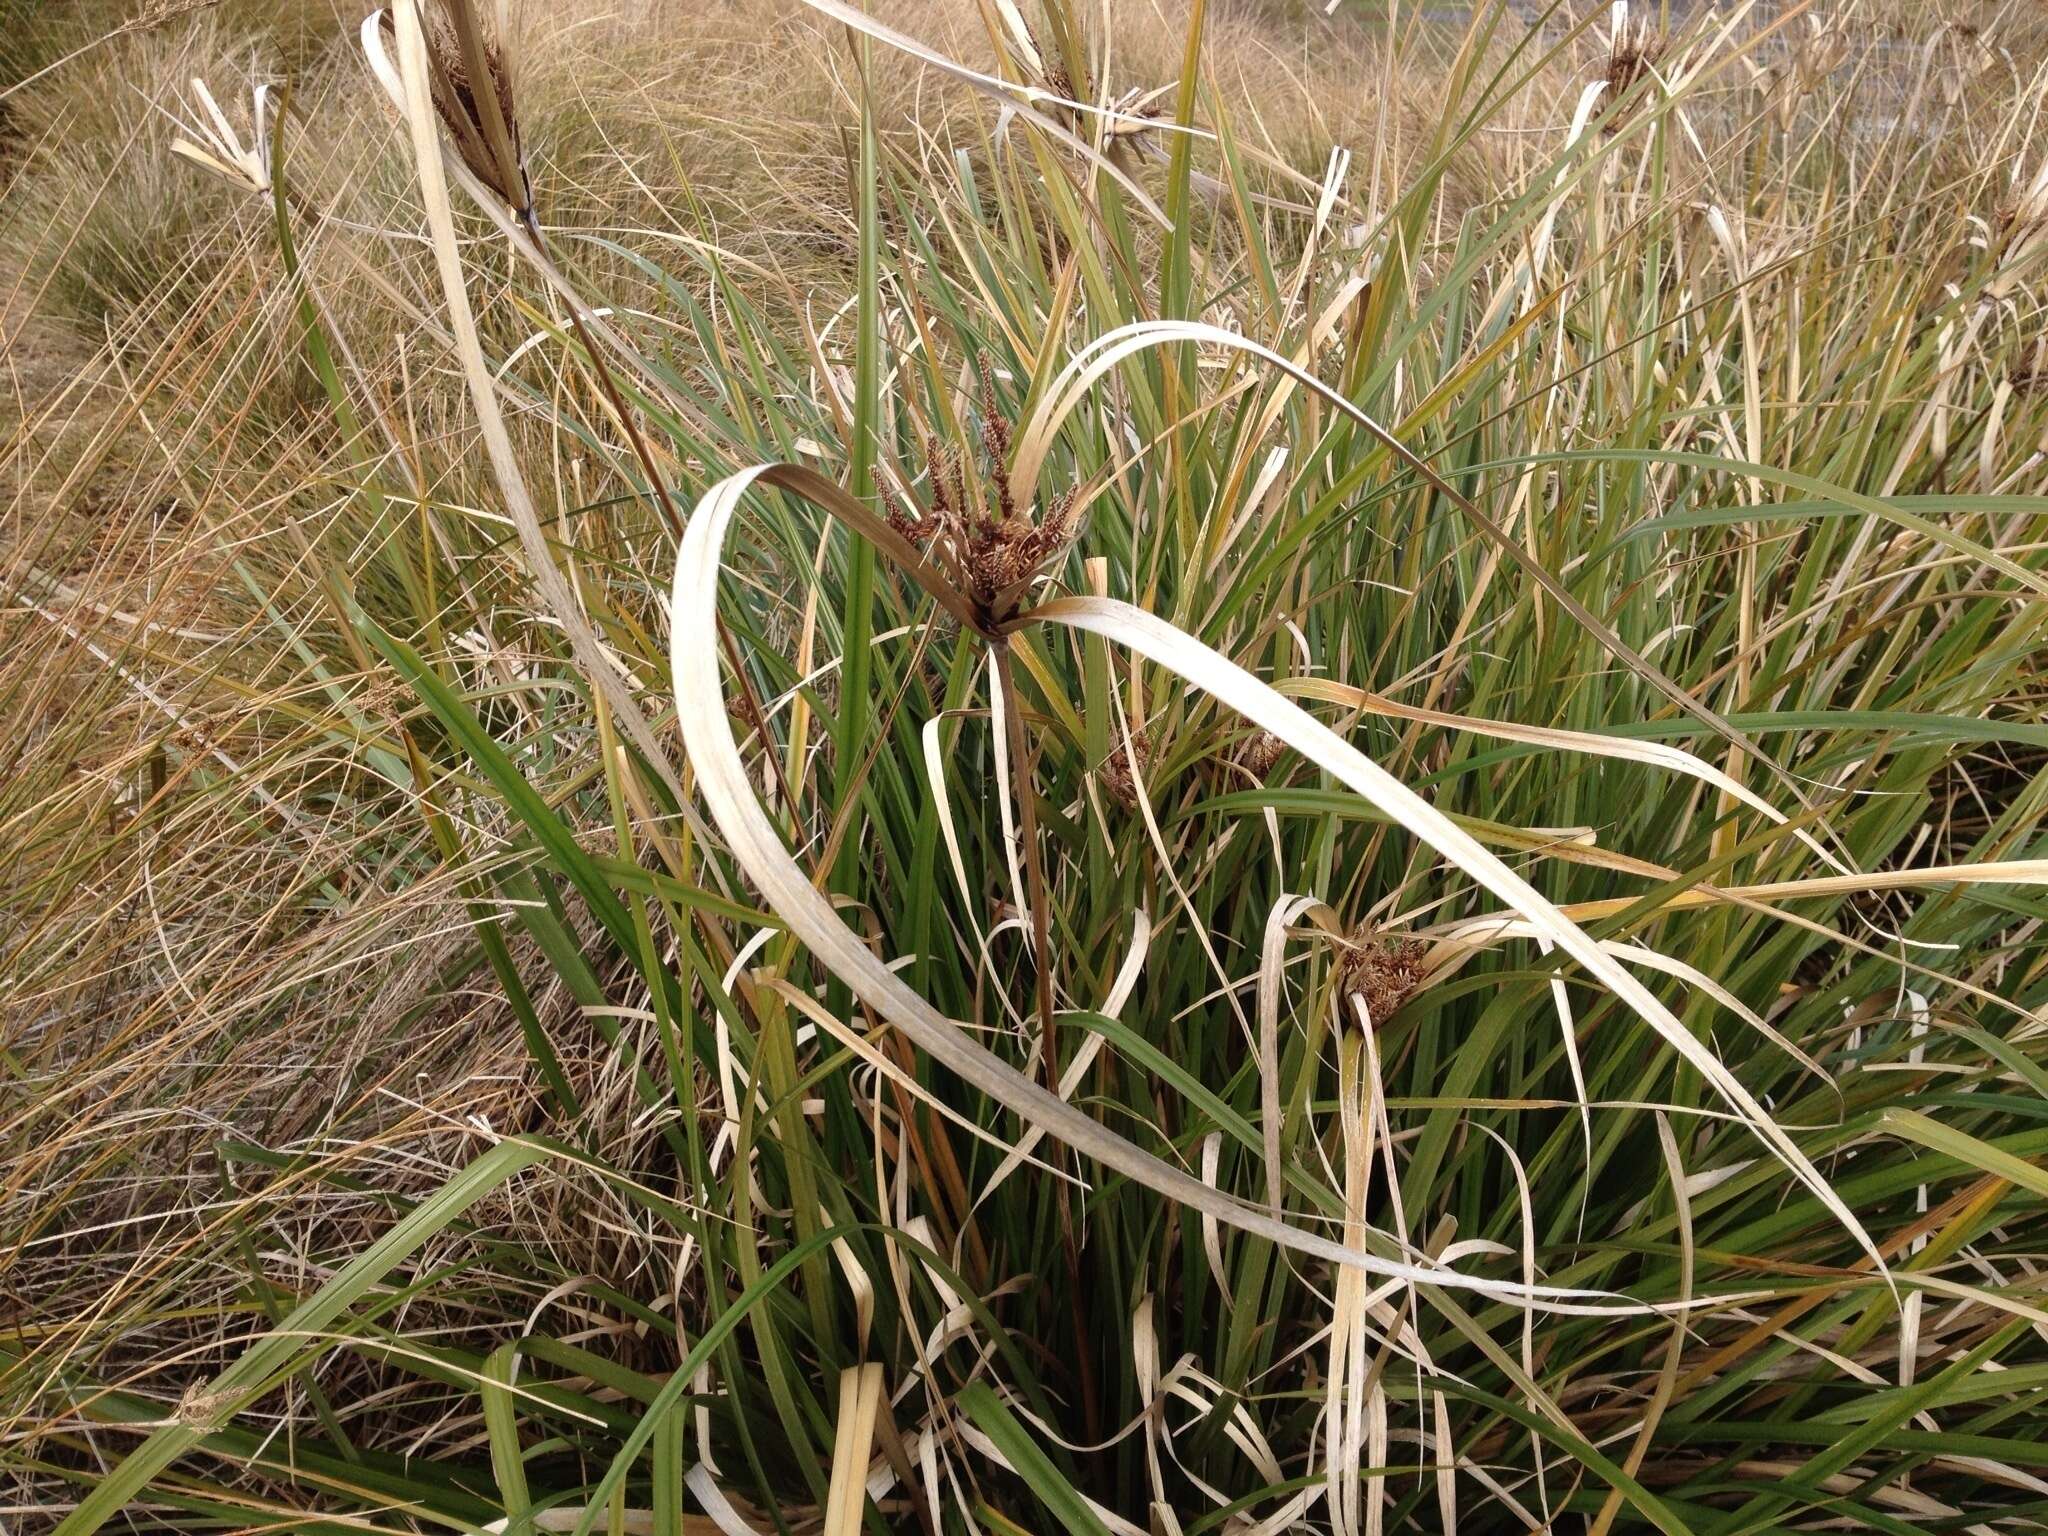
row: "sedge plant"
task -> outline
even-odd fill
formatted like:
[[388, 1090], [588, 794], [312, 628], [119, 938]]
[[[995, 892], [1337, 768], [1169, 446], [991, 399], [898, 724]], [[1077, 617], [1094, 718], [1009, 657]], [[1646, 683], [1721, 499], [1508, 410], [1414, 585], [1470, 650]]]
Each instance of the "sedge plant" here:
[[[684, 187], [667, 241], [552, 225], [511, 17], [405, 0], [360, 33], [427, 244], [321, 266], [322, 210], [290, 190], [304, 113], [243, 139], [209, 91], [197, 160], [265, 204], [292, 354], [316, 382], [325, 520], [227, 564], [259, 668], [187, 624], [129, 623], [111, 648], [42, 555], [9, 576], [163, 724], [124, 764], [136, 802], [104, 836], [60, 815], [82, 791], [45, 785], [7, 810], [50, 823], [9, 878], [45, 909], [9, 951], [13, 993], [48, 1011], [103, 923], [61, 905], [67, 879], [128, 879], [202, 1035], [138, 1009], [104, 1041], [24, 1026], [8, 1044], [19, 1327], [2, 1339], [11, 1472], [71, 1536], [132, 1520], [200, 1529], [1171, 1531], [2026, 1529], [2042, 1511], [2043, 909], [2048, 422], [2033, 355], [2043, 182], [2026, 140], [2041, 84], [2014, 24], [1992, 111], [1942, 84], [1976, 55], [1945, 35], [1905, 83], [1868, 81], [1847, 20], [1479, 9], [1457, 30], [1389, 8], [1378, 89], [1427, 71], [1434, 114], [1308, 163], [1214, 75], [1212, 16], [1193, 4], [1165, 79], [1125, 78], [1135, 11], [989, 6], [970, 58], [834, 0], [810, 5], [846, 97], [844, 288], [816, 293], [729, 251]], [[251, 1094], [207, 1132], [222, 1188], [155, 1217], [114, 1174], [147, 1169], [144, 1096], [185, 1080], [163, 1039], [228, 1077], [288, 1015], [313, 1019], [304, 1074], [327, 1071], [344, 1007], [374, 1031], [316, 1136]], [[223, 998], [158, 889], [257, 837], [318, 851], [279, 873], [266, 985]], [[424, 357], [377, 361], [323, 284], [369, 282], [417, 318]], [[398, 1081], [422, 1031], [460, 1033], [504, 1088]], [[1943, 107], [1944, 137], [1845, 132], [1892, 89]], [[334, 975], [394, 966], [391, 944], [432, 955], [388, 1017]], [[882, 74], [907, 62], [953, 99], [948, 116], [884, 116]], [[207, 698], [249, 735], [204, 739], [180, 724]]]

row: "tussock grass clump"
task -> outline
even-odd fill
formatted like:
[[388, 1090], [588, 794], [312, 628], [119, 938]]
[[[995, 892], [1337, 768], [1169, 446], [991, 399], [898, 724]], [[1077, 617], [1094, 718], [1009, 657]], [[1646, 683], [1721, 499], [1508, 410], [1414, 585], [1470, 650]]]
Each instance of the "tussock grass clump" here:
[[2042, 27], [2019, 7], [1677, 14], [1646, 6], [1322, 16], [1319, 8], [656, 2], [627, 11], [404, 0], [387, 23], [312, 6], [36, 23], [10, 112], [0, 693], [11, 729], [0, 807], [2, 1474], [25, 1529], [994, 1532], [2030, 1530], [2041, 1512], [2048, 876], [2048, 394], [2040, 390]]

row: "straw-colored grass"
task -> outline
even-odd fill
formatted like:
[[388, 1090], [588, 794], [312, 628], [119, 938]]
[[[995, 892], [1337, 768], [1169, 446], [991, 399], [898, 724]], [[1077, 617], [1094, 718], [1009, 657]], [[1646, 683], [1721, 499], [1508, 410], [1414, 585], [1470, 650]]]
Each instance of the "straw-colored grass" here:
[[10, 744], [0, 790], [0, 1521], [11, 1531], [1526, 1531], [2031, 1531], [2048, 1512], [2048, 961], [2048, 395], [2040, 294], [2048, 275], [2047, 24], [2023, 4], [1533, 8], [803, 0], [401, 8], [388, 31], [337, 4], [0, 5], [0, 704]]

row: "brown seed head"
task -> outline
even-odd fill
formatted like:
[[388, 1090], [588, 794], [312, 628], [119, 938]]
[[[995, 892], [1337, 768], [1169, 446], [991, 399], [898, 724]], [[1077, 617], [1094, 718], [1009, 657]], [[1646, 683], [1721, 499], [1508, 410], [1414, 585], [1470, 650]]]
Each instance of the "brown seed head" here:
[[2029, 357], [2010, 366], [2007, 373], [2007, 379], [2014, 391], [2028, 395], [2036, 395], [2048, 390], [2048, 357], [2044, 357], [2042, 349], [2037, 347]]
[[[1652, 30], [1647, 18], [1628, 18], [1625, 7], [1617, 7], [1616, 18], [1610, 37], [1610, 52], [1603, 74], [1607, 86], [1606, 99], [1608, 105], [1628, 94], [1633, 87], [1652, 74], [1667, 49], [1667, 39]], [[1611, 115], [1608, 124], [1610, 131], [1620, 126], [1621, 118]]]
[[1133, 754], [1120, 736], [1100, 769], [1101, 784], [1105, 793], [1126, 811], [1136, 813], [1140, 796], [1139, 780], [1149, 772], [1154, 756], [1154, 747], [1148, 735], [1134, 733], [1130, 738], [1130, 747], [1135, 748], [1136, 770], [1133, 769]]
[[[510, 69], [500, 40], [489, 34], [476, 12], [474, 0], [438, 0], [424, 29], [428, 54], [431, 95], [436, 112], [465, 166], [530, 227], [534, 225], [533, 199], [514, 100]], [[388, 11], [383, 20], [387, 32], [393, 25]]]
[[1157, 143], [1159, 132], [1154, 125], [1164, 120], [1166, 110], [1159, 91], [1134, 87], [1127, 90], [1109, 103], [1109, 111], [1114, 115], [1106, 122], [1106, 130], [1111, 146], [1125, 145], [1145, 155], [1161, 153]]
[[1796, 70], [1802, 89], [1810, 91], [1844, 62], [1849, 55], [1849, 39], [1844, 18], [1839, 15], [1827, 19], [1808, 13], [1806, 35], [1797, 47]]
[[906, 511], [902, 501], [887, 485], [878, 480], [876, 484], [877, 498], [885, 518], [891, 528], [914, 545], [920, 544], [930, 535], [932, 528], [927, 520], [913, 517]]
[[1286, 744], [1280, 737], [1261, 728], [1240, 744], [1233, 759], [1236, 766], [1257, 782], [1264, 783], [1285, 752]]
[[923, 447], [930, 502], [922, 516], [913, 519], [892, 491], [878, 494], [881, 510], [898, 532], [918, 543], [929, 539], [933, 558], [994, 625], [1012, 617], [1029, 587], [1046, 566], [1064, 552], [1076, 534], [1075, 494], [1070, 488], [1055, 495], [1036, 521], [1018, 506], [1006, 463], [1014, 431], [996, 399], [994, 373], [985, 359], [978, 359], [981, 424], [976, 437], [987, 460], [984, 473], [988, 497], [970, 496], [964, 452], [927, 435]]
[[1078, 101], [1082, 98], [1058, 53], [1046, 47], [1034, 28], [1026, 21], [1023, 27], [1037, 57], [1041, 81], [1045, 88], [1068, 101]]
[[1360, 997], [1375, 1028], [1385, 1021], [1415, 992], [1424, 978], [1423, 963], [1428, 947], [1417, 940], [1383, 935], [1364, 923], [1346, 941], [1336, 980], [1340, 998]]

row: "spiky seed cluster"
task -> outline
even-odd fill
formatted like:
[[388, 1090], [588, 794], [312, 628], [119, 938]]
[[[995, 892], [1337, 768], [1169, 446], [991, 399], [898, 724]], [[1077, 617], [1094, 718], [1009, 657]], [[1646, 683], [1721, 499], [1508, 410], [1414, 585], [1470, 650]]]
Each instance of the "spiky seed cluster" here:
[[1025, 20], [1024, 30], [1038, 61], [1038, 72], [1045, 88], [1068, 101], [1083, 100], [1060, 55], [1046, 47], [1035, 30]]
[[1646, 28], [1638, 28], [1631, 31], [1611, 52], [1605, 74], [1610, 94], [1617, 97], [1624, 94], [1652, 71], [1662, 55], [1665, 45], [1663, 39], [1649, 35]]
[[[1652, 73], [1666, 51], [1667, 41], [1652, 29], [1646, 18], [1630, 18], [1626, 4], [1614, 7], [1609, 56], [1602, 76], [1606, 83], [1608, 104], [1618, 100]], [[1608, 126], [1610, 131], [1620, 126], [1621, 118], [1610, 115]]]
[[1423, 964], [1428, 947], [1417, 940], [1385, 936], [1365, 923], [1346, 941], [1336, 980], [1340, 998], [1360, 997], [1375, 1027], [1393, 1014], [1417, 989], [1424, 978]]
[[[488, 33], [479, 19], [472, 0], [440, 0], [425, 30], [433, 105], [464, 165], [531, 228], [534, 220], [533, 200], [508, 64], [501, 41]], [[387, 10], [382, 23], [389, 32], [393, 25]]]
[[1255, 732], [1239, 745], [1233, 760], [1236, 766], [1259, 783], [1264, 783], [1286, 750], [1286, 744], [1280, 737], [1269, 731], [1261, 729]]
[[1849, 47], [1846, 18], [1841, 12], [1828, 17], [1810, 12], [1804, 16], [1805, 30], [1791, 39], [1789, 59], [1767, 68], [1745, 61], [1753, 75], [1763, 86], [1766, 101], [1780, 132], [1790, 133], [1796, 121], [1801, 102], [1820, 88], [1825, 79], [1847, 59]]
[[203, 80], [195, 78], [191, 81], [192, 97], [204, 114], [192, 125], [193, 139], [178, 138], [170, 147], [172, 153], [248, 191], [265, 194], [271, 190], [271, 144], [269, 122], [271, 87], [265, 83], [255, 86], [252, 96], [249, 140], [246, 146]]
[[984, 504], [970, 492], [965, 457], [956, 445], [943, 446], [929, 435], [923, 444], [931, 499], [921, 516], [912, 517], [897, 494], [881, 487], [878, 498], [889, 525], [913, 544], [929, 544], [929, 553], [992, 626], [1010, 617], [1041, 570], [1068, 547], [1076, 533], [1073, 489], [1057, 492], [1036, 522], [1019, 507], [1008, 469], [1013, 427], [998, 407], [992, 369], [985, 357], [979, 359], [981, 424], [979, 434], [990, 495]]
[[1986, 302], [1999, 302], [2009, 297], [2048, 247], [2048, 158], [2044, 158], [2030, 179], [2021, 188], [2019, 180], [2024, 168], [2016, 163], [2014, 175], [2015, 194], [1997, 209], [1996, 267], [1985, 289]]
[[1796, 67], [1801, 90], [1811, 91], [1847, 59], [1849, 51], [1846, 17], [1838, 14], [1829, 18], [1810, 13], [1806, 16], [1807, 32], [1797, 46]]
[[2023, 394], [2032, 395], [2048, 391], [2048, 366], [2038, 361], [2018, 364], [2008, 372], [2007, 379], [2014, 390]]
[[1257, 728], [1208, 760], [1207, 770], [1215, 781], [1219, 793], [1226, 793], [1266, 784], [1286, 750], [1286, 743], [1272, 732]]
[[1945, 104], [1954, 105], [1966, 98], [1985, 73], [1998, 67], [2001, 50], [1995, 49], [1982, 27], [1968, 21], [1952, 20], [1945, 24], [1943, 35], [1948, 44], [1945, 63], [1935, 76]]
[[[1165, 117], [1162, 98], [1171, 87], [1145, 88], [1133, 87], [1108, 100], [1102, 124], [1105, 152], [1122, 163], [1127, 152], [1134, 152], [1141, 159], [1161, 154], [1155, 125]], [[1023, 29], [1037, 60], [1036, 71], [1042, 88], [1066, 102], [1088, 102], [1092, 83], [1085, 78], [1077, 85], [1059, 54], [1045, 46], [1035, 29], [1026, 21]], [[1046, 104], [1049, 110], [1069, 128], [1090, 138], [1095, 125], [1084, 121], [1085, 114], [1073, 107], [1060, 104]]]
[[1165, 119], [1165, 108], [1162, 98], [1167, 88], [1160, 87], [1149, 90], [1133, 86], [1109, 102], [1109, 111], [1116, 116], [1106, 127], [1111, 138], [1122, 137], [1139, 140], [1141, 147], [1149, 147], [1156, 134], [1154, 125]]
[[1136, 766], [1134, 772], [1133, 755], [1122, 739], [1118, 740], [1100, 769], [1100, 781], [1104, 792], [1127, 812], [1137, 812], [1140, 796], [1140, 778], [1149, 775], [1155, 754], [1153, 744], [1148, 735], [1134, 734], [1129, 738], [1131, 747], [1135, 749]]

